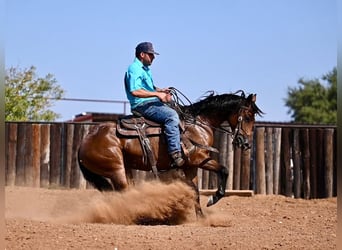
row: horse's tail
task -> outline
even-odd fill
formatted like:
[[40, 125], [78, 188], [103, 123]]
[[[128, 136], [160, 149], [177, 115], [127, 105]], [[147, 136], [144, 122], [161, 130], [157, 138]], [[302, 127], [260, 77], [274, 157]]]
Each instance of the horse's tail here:
[[114, 189], [110, 182], [104, 177], [94, 173], [87, 169], [82, 163], [78, 154], [78, 163], [81, 171], [85, 179], [92, 185], [97, 189], [102, 192], [103, 191], [113, 191]]

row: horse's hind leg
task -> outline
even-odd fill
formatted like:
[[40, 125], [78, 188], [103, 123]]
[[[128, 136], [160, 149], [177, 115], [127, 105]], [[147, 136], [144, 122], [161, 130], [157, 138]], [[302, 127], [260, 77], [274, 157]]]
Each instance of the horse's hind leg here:
[[126, 175], [126, 172], [124, 168], [120, 168], [113, 171], [113, 174], [109, 177], [116, 191], [120, 191], [124, 190], [128, 188], [128, 183]]
[[195, 200], [195, 211], [197, 218], [203, 218], [204, 216], [200, 204], [200, 197], [198, 183], [197, 168], [187, 168], [189, 169], [184, 169], [184, 173], [186, 178], [186, 183], [192, 187], [195, 192], [196, 195]]

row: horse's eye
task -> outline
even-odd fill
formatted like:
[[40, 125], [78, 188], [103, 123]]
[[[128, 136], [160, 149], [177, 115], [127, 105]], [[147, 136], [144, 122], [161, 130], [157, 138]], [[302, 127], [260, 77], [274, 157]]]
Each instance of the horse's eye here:
[[244, 121], [245, 119], [245, 123], [246, 121], [247, 123], [251, 122], [251, 118], [249, 117], [245, 117]]

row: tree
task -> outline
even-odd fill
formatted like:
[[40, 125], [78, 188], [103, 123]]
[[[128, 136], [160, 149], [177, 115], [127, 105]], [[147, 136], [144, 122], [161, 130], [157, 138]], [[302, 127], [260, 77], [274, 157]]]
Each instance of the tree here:
[[285, 100], [285, 105], [290, 108], [288, 112], [295, 122], [299, 122], [315, 124], [337, 124], [337, 70], [335, 66], [332, 71], [322, 76], [321, 79], [324, 83], [323, 83], [318, 79], [304, 80], [303, 78], [299, 79], [298, 84], [301, 85], [297, 88], [293, 88], [289, 87], [287, 93], [288, 97]]
[[21, 69], [12, 67], [6, 71], [5, 82], [5, 121], [53, 121], [61, 116], [49, 109], [55, 100], [62, 98], [64, 94], [64, 90], [58, 85], [56, 80], [52, 74], [48, 74], [43, 78], [37, 77], [35, 72], [36, 68], [32, 66], [28, 69]]

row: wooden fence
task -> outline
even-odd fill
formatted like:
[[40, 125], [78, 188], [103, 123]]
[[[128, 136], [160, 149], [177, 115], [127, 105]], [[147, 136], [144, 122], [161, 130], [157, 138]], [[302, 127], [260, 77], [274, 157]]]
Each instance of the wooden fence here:
[[[297, 198], [320, 198], [336, 196], [336, 126], [320, 126], [262, 123], [256, 123], [252, 143], [252, 148], [246, 151], [234, 150], [231, 143], [231, 135], [215, 132], [215, 146], [221, 153], [211, 155], [228, 168], [229, 174], [227, 186], [227, 190], [253, 190], [258, 194], [280, 194]], [[95, 123], [58, 123], [6, 122], [6, 174], [5, 179], [8, 186], [18, 185], [22, 186], [68, 188], [91, 188], [80, 172], [77, 161], [77, 150], [81, 140]], [[216, 175], [207, 171], [199, 169], [199, 185], [201, 189], [217, 189]], [[133, 175], [142, 178], [147, 175], [136, 173]]]

